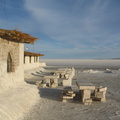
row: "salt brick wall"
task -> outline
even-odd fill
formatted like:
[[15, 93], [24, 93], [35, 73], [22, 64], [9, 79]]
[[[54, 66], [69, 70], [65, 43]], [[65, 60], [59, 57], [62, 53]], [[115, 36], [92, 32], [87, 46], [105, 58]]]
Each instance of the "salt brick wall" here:
[[[8, 88], [15, 87], [20, 84], [24, 82], [24, 77], [23, 64], [23, 60], [24, 52], [23, 54], [24, 45], [22, 43], [18, 43], [5, 40], [4, 40], [0, 38], [0, 92], [1, 92], [8, 89]], [[12, 65], [13, 63], [13, 71], [15, 72], [9, 72], [8, 74], [7, 69], [7, 58], [9, 51], [13, 62]]]
[[[30, 57], [29, 56], [25, 56], [24, 60], [25, 58], [24, 69], [24, 70], [28, 70], [32, 69], [37, 68], [40, 66], [39, 60], [37, 61], [39, 62], [35, 62], [34, 60], [34, 56], [31, 56], [31, 62], [30, 64], [30, 59], [29, 61]], [[36, 61], [36, 56], [35, 59]], [[39, 57], [37, 58], [39, 59]]]
[[[31, 64], [29, 60], [30, 58], [29, 56], [25, 56], [24, 60], [25, 58], [24, 69], [24, 70], [28, 70], [40, 67], [42, 67], [46, 66], [46, 63], [40, 63], [39, 57], [35, 57], [35, 62], [34, 60], [34, 56], [31, 57], [31, 62]], [[37, 59], [37, 60], [36, 61], [36, 59]]]

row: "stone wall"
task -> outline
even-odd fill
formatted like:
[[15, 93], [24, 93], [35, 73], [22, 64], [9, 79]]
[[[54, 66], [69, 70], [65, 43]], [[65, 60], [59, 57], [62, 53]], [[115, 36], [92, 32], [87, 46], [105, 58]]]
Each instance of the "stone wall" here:
[[[21, 43], [12, 42], [7, 40], [5, 40], [0, 38], [0, 94], [3, 91], [9, 89], [7, 88], [15, 87], [21, 83], [24, 82], [24, 77], [23, 64], [23, 60], [24, 52], [23, 54], [24, 45]], [[12, 61], [12, 70], [11, 72], [7, 72], [7, 62], [8, 54], [10, 54]]]
[[[17, 87], [18, 84], [19, 86], [19, 84], [24, 82], [25, 84], [24, 79], [24, 70], [27, 70], [36, 68], [40, 66], [41, 68], [41, 66], [45, 66], [45, 64], [39, 63], [39, 57], [34, 56], [28, 57], [30, 56], [25, 56], [25, 60], [24, 57], [24, 44], [22, 43], [18, 43], [10, 41], [3, 39], [0, 38], [0, 94], [3, 91], [9, 89], [7, 88]], [[12, 61], [12, 68], [11, 72], [8, 72], [7, 69], [7, 63], [8, 55], [10, 54]]]

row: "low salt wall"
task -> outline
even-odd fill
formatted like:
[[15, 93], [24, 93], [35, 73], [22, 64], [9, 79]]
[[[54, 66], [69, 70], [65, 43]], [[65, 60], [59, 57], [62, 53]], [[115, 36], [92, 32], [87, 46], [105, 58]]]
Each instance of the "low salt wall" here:
[[24, 69], [25, 71], [28, 70], [40, 67], [42, 67], [46, 66], [46, 63], [27, 63], [29, 64], [24, 64]]
[[41, 67], [45, 67], [46, 65], [46, 63], [44, 62], [40, 63], [39, 63]]

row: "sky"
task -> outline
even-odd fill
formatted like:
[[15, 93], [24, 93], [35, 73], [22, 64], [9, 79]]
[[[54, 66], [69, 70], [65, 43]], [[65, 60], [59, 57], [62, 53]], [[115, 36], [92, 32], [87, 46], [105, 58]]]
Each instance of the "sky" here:
[[28, 48], [28, 51], [38, 53], [45, 54], [45, 56], [40, 58], [47, 59], [97, 59], [101, 58], [105, 59], [114, 58], [120, 58], [120, 0], [0, 0], [0, 28], [7, 29], [11, 30], [16, 29], [25, 33], [31, 34], [32, 36], [40, 38], [33, 45], [25, 44], [25, 48]]

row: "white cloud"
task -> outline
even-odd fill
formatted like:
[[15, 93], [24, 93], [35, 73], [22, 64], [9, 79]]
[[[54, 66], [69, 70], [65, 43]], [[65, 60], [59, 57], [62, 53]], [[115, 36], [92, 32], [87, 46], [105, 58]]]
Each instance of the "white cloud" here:
[[[103, 28], [101, 32], [100, 25], [101, 21], [104, 11], [106, 8], [109, 2], [101, 2], [98, 0], [96, 1], [92, 4], [87, 8], [85, 7], [82, 9], [79, 8], [81, 6], [82, 8], [83, 2], [84, 4], [83, 0], [76, 0], [73, 5], [70, 5], [69, 8], [66, 4], [66, 6], [59, 1], [55, 0], [48, 1], [50, 0], [43, 1], [45, 0], [25, 0], [25, 5], [26, 9], [30, 12], [31, 16], [39, 22], [40, 28], [38, 29], [42, 29], [43, 32], [52, 39], [60, 41], [67, 41], [68, 43], [71, 41], [73, 45], [73, 39], [75, 44], [76, 43], [82, 44], [82, 41], [86, 41], [86, 44], [90, 42], [97, 41], [97, 38], [101, 38], [108, 34], [106, 32], [106, 30], [104, 34], [104, 30]], [[105, 39], [101, 39], [101, 42], [107, 41]], [[67, 9], [71, 10], [71, 12], [67, 10]], [[79, 3], [79, 5], [78, 4], [74, 4], [77, 3]], [[58, 6], [58, 10], [57, 8]], [[62, 8], [63, 6], [63, 10]]]
[[[55, 51], [57, 55], [57, 53], [66, 55], [71, 53], [74, 54], [81, 54], [94, 53], [97, 53], [93, 51], [98, 51], [102, 49], [102, 50], [111, 51], [116, 48], [118, 50], [120, 49], [118, 46], [120, 41], [120, 37], [119, 22], [120, 18], [118, 13], [119, 9], [114, 5], [110, 2], [113, 0], [105, 0], [107, 1], [101, 0], [64, 0], [24, 0], [24, 7], [26, 11], [24, 12], [28, 13], [26, 18], [25, 16], [25, 18], [21, 16], [17, 18], [12, 21], [12, 19], [9, 20], [9, 24], [8, 25], [8, 21], [0, 20], [1, 24], [1, 26], [8, 28], [18, 28], [18, 29], [31, 34], [31, 33], [36, 34], [41, 37], [47, 36], [46, 39], [50, 39], [50, 41], [46, 42], [43, 44], [40, 43], [41, 48], [37, 47], [36, 49], [45, 51], [45, 52], [49, 51], [51, 52]], [[56, 43], [58, 42], [62, 43], [60, 44]], [[15, 18], [15, 14], [13, 18]]]

